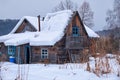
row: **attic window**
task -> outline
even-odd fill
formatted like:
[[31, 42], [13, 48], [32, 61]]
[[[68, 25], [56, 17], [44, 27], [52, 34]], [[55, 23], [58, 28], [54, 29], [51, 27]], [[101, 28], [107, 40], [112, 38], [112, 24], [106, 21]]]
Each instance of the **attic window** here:
[[73, 26], [72, 29], [72, 36], [77, 37], [75, 36], [79, 36], [79, 28], [77, 26]]

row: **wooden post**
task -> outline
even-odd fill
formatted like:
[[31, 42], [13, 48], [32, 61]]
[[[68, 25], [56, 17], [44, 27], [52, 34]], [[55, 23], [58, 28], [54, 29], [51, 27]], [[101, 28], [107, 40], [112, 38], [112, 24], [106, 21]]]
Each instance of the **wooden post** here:
[[18, 57], [17, 61], [18, 59], [18, 77], [16, 78], [21, 79], [21, 77], [20, 72], [21, 74], [20, 69], [20, 46], [17, 47], [18, 51], [17, 50], [18, 54], [17, 57]]
[[17, 47], [18, 51], [18, 58], [17, 61], [18, 59], [18, 64], [20, 64], [20, 46]]
[[38, 30], [40, 33], [40, 15], [36, 16], [38, 17]]
[[30, 54], [29, 59], [29, 63], [32, 63], [32, 47], [30, 46], [29, 50]]

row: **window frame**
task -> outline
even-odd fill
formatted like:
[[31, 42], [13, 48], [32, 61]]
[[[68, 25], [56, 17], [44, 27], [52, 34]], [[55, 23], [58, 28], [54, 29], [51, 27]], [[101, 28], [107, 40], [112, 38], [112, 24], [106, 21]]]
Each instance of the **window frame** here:
[[48, 49], [46, 48], [41, 48], [41, 59], [44, 59], [42, 60], [47, 59], [48, 59]]
[[16, 46], [8, 46], [8, 55], [13, 56], [15, 55], [16, 51]]
[[72, 36], [74, 37], [78, 37], [80, 35], [79, 28], [78, 26], [72, 26]]

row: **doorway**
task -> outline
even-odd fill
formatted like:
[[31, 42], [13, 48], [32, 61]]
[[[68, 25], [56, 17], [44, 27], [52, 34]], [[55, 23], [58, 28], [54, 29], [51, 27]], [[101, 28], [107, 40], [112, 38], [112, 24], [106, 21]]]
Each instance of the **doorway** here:
[[31, 46], [27, 45], [25, 47], [25, 63], [28, 64], [30, 63], [30, 47]]

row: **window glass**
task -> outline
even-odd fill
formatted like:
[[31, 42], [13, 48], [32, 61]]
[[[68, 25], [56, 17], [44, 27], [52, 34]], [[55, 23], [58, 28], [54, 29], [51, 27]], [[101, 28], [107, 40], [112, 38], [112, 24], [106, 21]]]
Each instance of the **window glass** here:
[[42, 49], [41, 52], [41, 58], [44, 59], [48, 59], [48, 50], [46, 49]]
[[72, 29], [72, 35], [75, 36], [79, 36], [79, 30], [77, 26], [73, 26]]
[[14, 46], [8, 46], [8, 54], [12, 56], [15, 55], [16, 49], [16, 47]]

